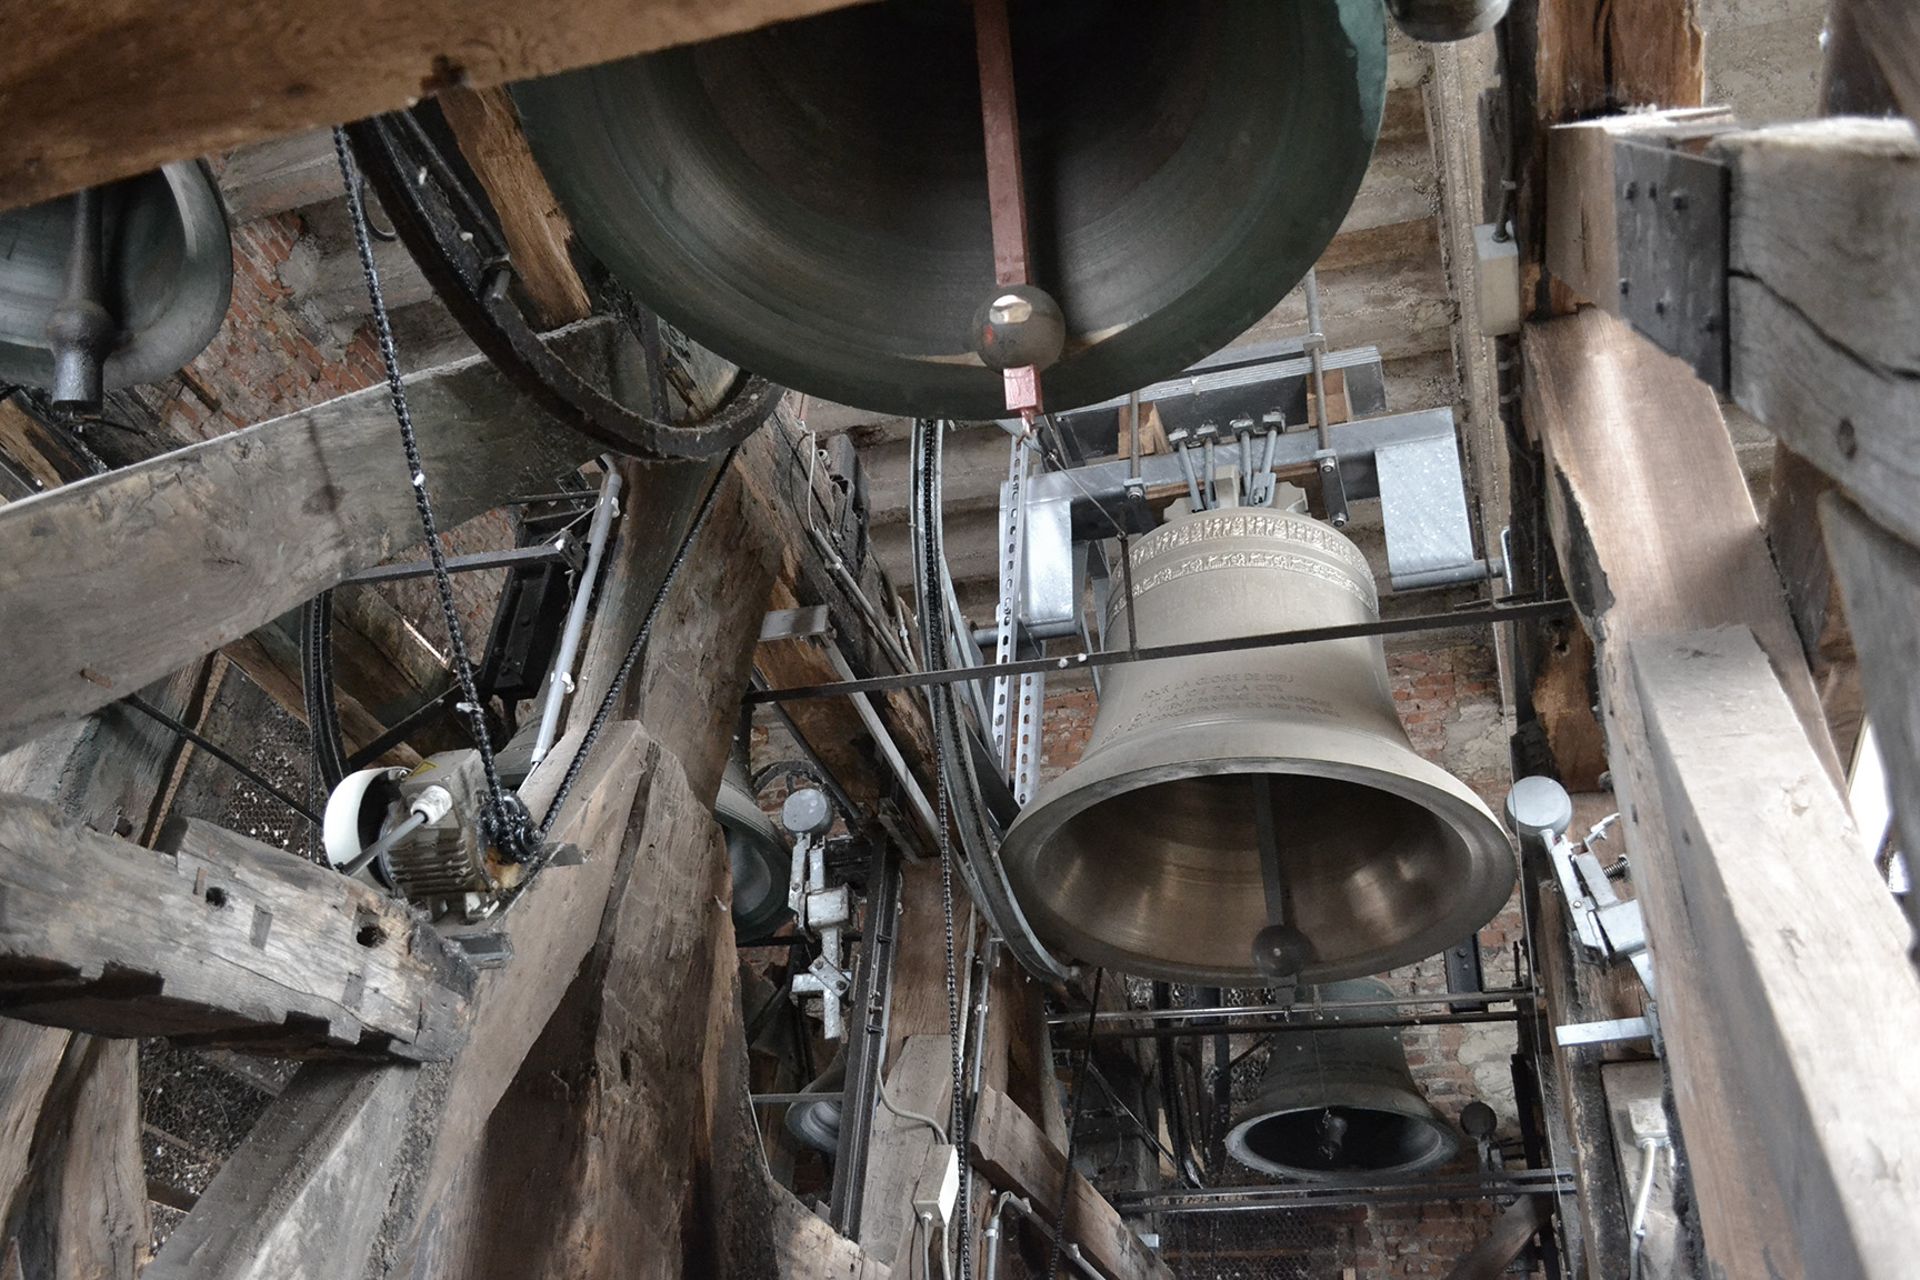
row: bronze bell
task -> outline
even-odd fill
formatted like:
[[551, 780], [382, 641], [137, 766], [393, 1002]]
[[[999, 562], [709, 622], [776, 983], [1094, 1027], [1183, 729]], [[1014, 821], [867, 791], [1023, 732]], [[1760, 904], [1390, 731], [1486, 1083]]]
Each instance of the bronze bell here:
[[103, 390], [159, 380], [192, 361], [220, 329], [228, 304], [233, 268], [228, 226], [219, 194], [203, 164], [190, 161], [30, 207], [0, 212], [0, 381], [49, 389], [56, 404], [76, 408], [97, 407]]
[[[1005, 414], [1003, 379], [975, 353], [972, 321], [996, 291], [971, 0], [889, 0], [521, 84], [514, 91], [533, 151], [581, 240], [633, 294], [711, 350], [795, 390], [865, 409], [905, 415], [990, 418]], [[1386, 85], [1385, 13], [1381, 0], [1015, 0], [1009, 19], [1033, 280], [1064, 312], [1065, 354], [1042, 377], [1048, 407], [1062, 410], [1124, 394], [1214, 352], [1263, 316], [1301, 279], [1334, 235], [1358, 189], [1378, 132]]]
[[791, 852], [769, 816], [759, 808], [744, 765], [735, 759], [727, 764], [715, 805], [715, 816], [723, 829], [732, 877], [733, 895], [731, 913], [737, 941], [759, 941], [770, 935], [788, 916], [787, 894]]
[[[1486, 923], [1508, 900], [1517, 872], [1503, 829], [1469, 787], [1413, 751], [1392, 702], [1380, 639], [1363, 637], [1120, 665], [1108, 669], [1090, 742], [1077, 765], [1043, 786], [1008, 831], [1001, 851], [1015, 892], [1035, 933], [1061, 956], [1160, 980], [1262, 986], [1278, 974], [1316, 983], [1376, 973], [1438, 953]], [[1373, 576], [1351, 541], [1312, 517], [1262, 508], [1230, 509], [1177, 517], [1132, 545], [1131, 566], [1138, 644], [1149, 646], [1371, 622], [1379, 617]], [[1105, 634], [1125, 634], [1116, 591]], [[1267, 944], [1278, 932], [1289, 942], [1280, 959]]]
[[[1238, 1121], [1226, 1140], [1229, 1153], [1242, 1164], [1272, 1176], [1314, 1181], [1356, 1176], [1405, 1177], [1434, 1169], [1452, 1159], [1459, 1146], [1457, 1134], [1420, 1092], [1412, 1077], [1397, 1028], [1364, 1028], [1274, 1034], [1257, 1094], [1238, 1114]], [[1392, 1001], [1393, 990], [1375, 978], [1323, 985], [1310, 995], [1332, 1002]], [[1328, 1011], [1326, 1016], [1338, 1021], [1394, 1017], [1395, 1010], [1389, 1002], [1363, 1009]]]

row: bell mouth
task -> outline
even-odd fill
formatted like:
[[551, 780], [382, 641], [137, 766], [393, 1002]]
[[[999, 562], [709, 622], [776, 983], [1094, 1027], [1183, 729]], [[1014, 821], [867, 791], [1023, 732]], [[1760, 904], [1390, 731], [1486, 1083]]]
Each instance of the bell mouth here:
[[[1311, 757], [1213, 757], [1233, 729], [1218, 724], [1190, 727], [1151, 744], [1155, 756], [1181, 761], [1131, 769], [1096, 752], [1048, 785], [1009, 831], [1001, 851], [1014, 889], [1035, 933], [1063, 956], [1161, 980], [1249, 986], [1270, 980], [1253, 962], [1253, 937], [1270, 922], [1254, 822], [1256, 783], [1271, 794], [1289, 924], [1305, 935], [1313, 950], [1298, 980], [1314, 984], [1377, 973], [1436, 954], [1478, 929], [1505, 905], [1517, 876], [1505, 833], [1466, 787], [1413, 753], [1364, 736], [1323, 729], [1314, 738]], [[1391, 769], [1364, 762], [1390, 751]], [[1116, 746], [1112, 756], [1132, 754], [1138, 743]]]
[[[1229, 1153], [1242, 1164], [1272, 1176], [1310, 1181], [1349, 1179], [1362, 1176], [1405, 1176], [1426, 1172], [1448, 1162], [1458, 1150], [1458, 1141], [1447, 1126], [1434, 1117], [1386, 1107], [1335, 1104], [1276, 1110], [1250, 1117], [1231, 1130], [1227, 1142]], [[1338, 1131], [1338, 1141], [1329, 1141], [1329, 1135]]]
[[[582, 240], [636, 296], [706, 347], [789, 388], [871, 411], [989, 419], [1005, 414], [1003, 380], [974, 354], [970, 321], [996, 287], [971, 9], [963, 0], [893, 0], [524, 83], [514, 90], [535, 156]], [[1358, 189], [1379, 128], [1387, 65], [1381, 0], [1224, 0], [1156, 6], [1115, 0], [1020, 0], [1009, 12], [1033, 280], [1061, 305], [1068, 327], [1066, 354], [1043, 377], [1049, 406], [1060, 409], [1101, 401], [1180, 370], [1241, 334], [1285, 295], [1330, 242]]]

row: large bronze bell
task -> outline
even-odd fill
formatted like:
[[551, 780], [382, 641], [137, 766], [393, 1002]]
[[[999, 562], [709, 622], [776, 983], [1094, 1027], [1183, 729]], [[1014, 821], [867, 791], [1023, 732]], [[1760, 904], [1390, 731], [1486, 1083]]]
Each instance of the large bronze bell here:
[[[1014, 890], [1037, 936], [1066, 957], [1166, 980], [1249, 985], [1289, 971], [1308, 984], [1376, 973], [1435, 954], [1484, 924], [1505, 904], [1517, 876], [1507, 837], [1486, 807], [1463, 783], [1414, 752], [1393, 706], [1380, 639], [1363, 637], [1122, 665], [1108, 669], [1089, 746], [1075, 767], [1043, 786], [1007, 833], [1002, 852]], [[1374, 582], [1363, 555], [1344, 536], [1309, 516], [1249, 507], [1181, 516], [1133, 544], [1131, 570], [1138, 641], [1143, 647], [1368, 622], [1378, 619]], [[1277, 926], [1291, 939], [1291, 964], [1263, 949]], [[1116, 592], [1106, 634], [1125, 634]]]
[[[1229, 1153], [1239, 1162], [1269, 1175], [1312, 1181], [1356, 1176], [1405, 1177], [1444, 1165], [1458, 1150], [1457, 1134], [1420, 1092], [1412, 1077], [1397, 1028], [1371, 1027], [1277, 1034], [1270, 1038], [1269, 1055], [1256, 1096], [1237, 1112], [1238, 1121], [1226, 1140]], [[1319, 986], [1315, 995], [1329, 1002], [1391, 1001], [1393, 993], [1383, 981], [1366, 979]], [[1374, 1007], [1328, 1012], [1335, 1021], [1391, 1017], [1395, 1011], [1389, 1003]]]
[[[638, 298], [717, 353], [802, 392], [863, 408], [907, 415], [989, 418], [1005, 413], [1002, 376], [984, 365], [971, 344], [971, 320], [996, 291], [971, 3], [966, 0], [891, 0], [523, 84], [514, 90], [534, 153], [583, 241]], [[1042, 379], [1048, 407], [1062, 409], [1104, 400], [1171, 374], [1221, 347], [1271, 310], [1330, 242], [1357, 191], [1375, 142], [1386, 88], [1385, 14], [1381, 0], [1021, 0], [1012, 7], [1012, 48], [1034, 283], [1058, 301], [1067, 322], [1066, 352]]]
[[97, 404], [101, 390], [163, 379], [193, 359], [220, 329], [228, 304], [233, 270], [228, 226], [221, 200], [205, 167], [197, 163], [179, 163], [127, 180], [25, 208], [0, 212], [0, 381], [49, 389], [56, 402], [80, 408]]

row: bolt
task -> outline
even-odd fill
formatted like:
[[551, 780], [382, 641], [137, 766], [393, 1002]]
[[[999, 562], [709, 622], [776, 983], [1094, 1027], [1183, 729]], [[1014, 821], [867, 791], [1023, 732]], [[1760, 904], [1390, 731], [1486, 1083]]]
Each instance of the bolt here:
[[1320, 462], [1320, 471], [1324, 474], [1332, 474], [1336, 467], [1335, 461], [1328, 459]]
[[1858, 448], [1856, 432], [1852, 420], [1843, 418], [1836, 427], [1836, 444], [1843, 458], [1850, 461], [1856, 456]]
[[1619, 280], [1618, 291], [1623, 297], [1629, 295], [1630, 291], [1630, 279], [1623, 277]]

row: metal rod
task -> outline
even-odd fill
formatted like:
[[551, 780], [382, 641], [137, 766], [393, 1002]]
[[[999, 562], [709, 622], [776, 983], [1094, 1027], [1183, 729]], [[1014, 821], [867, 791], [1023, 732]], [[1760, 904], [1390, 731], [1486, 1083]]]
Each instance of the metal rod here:
[[155, 720], [177, 735], [204, 749], [214, 757], [235, 770], [317, 826], [323, 823], [321, 816], [298, 801], [217, 744], [151, 704], [136, 693], [127, 695], [122, 702]]
[[[1438, 992], [1416, 993], [1391, 998], [1329, 1001], [1308, 1000], [1285, 1004], [1129, 1010], [1112, 1010], [1096, 1014], [1096, 1024], [1127, 1022], [1170, 1022], [1193, 1017], [1248, 1016], [1283, 1016], [1300, 1012], [1337, 1011], [1398, 1007], [1403, 1005], [1468, 1003], [1489, 1004], [1504, 1002], [1531, 1003], [1537, 996], [1528, 988], [1508, 988], [1473, 992]], [[1084, 1018], [1075, 1012], [1048, 1017], [1048, 1026], [1082, 1025]]]
[[1377, 1203], [1491, 1199], [1531, 1195], [1555, 1195], [1577, 1188], [1572, 1170], [1553, 1168], [1514, 1171], [1503, 1177], [1420, 1179], [1365, 1183], [1238, 1186], [1192, 1191], [1113, 1192], [1107, 1197], [1115, 1210], [1124, 1216], [1163, 1214], [1266, 1211]]
[[[1457, 1013], [1415, 1014], [1401, 1017], [1293, 1020], [1269, 1020], [1246, 1022], [1218, 1021], [1198, 1026], [1176, 1026], [1154, 1025], [1095, 1029], [1094, 1039], [1174, 1039], [1192, 1037], [1292, 1033], [1325, 1030], [1356, 1030], [1482, 1023], [1518, 1022], [1524, 1015], [1518, 1010]], [[1062, 1043], [1084, 1043], [1083, 1039], [1076, 1037]]]
[[1303, 629], [1220, 640], [1027, 659], [968, 668], [958, 668], [778, 689], [757, 689], [746, 696], [749, 702], [766, 703], [880, 692], [892, 689], [948, 684], [1032, 672], [1045, 672], [1108, 666], [1123, 663], [1236, 652], [1332, 640], [1391, 635], [1466, 626], [1503, 623], [1564, 615], [1573, 609], [1569, 599], [1561, 598], [1362, 623]]
[[[987, 1247], [987, 1261], [982, 1280], [996, 1280], [1001, 1239], [1005, 1231], [1001, 1224], [1002, 1212], [1009, 1207], [1013, 1208], [1038, 1229], [1050, 1243], [1056, 1237], [1055, 1229], [1033, 1207], [1028, 1200], [1010, 1191], [999, 1192], [984, 1235]], [[1061, 1249], [1061, 1258], [1071, 1262], [1080, 1273], [1092, 1280], [1108, 1280], [1085, 1259], [1078, 1244], [1069, 1242]]]
[[1305, 291], [1308, 331], [1306, 344], [1311, 366], [1310, 376], [1315, 407], [1314, 417], [1319, 449], [1331, 450], [1330, 421], [1326, 395], [1324, 358], [1325, 338], [1321, 326], [1321, 313], [1317, 284], [1317, 270], [1310, 268], [1305, 276]]
[[757, 1093], [750, 1095], [751, 1104], [760, 1107], [776, 1107], [796, 1105], [812, 1102], [844, 1098], [843, 1090], [822, 1090], [811, 1092]]
[[563, 632], [549, 675], [538, 729], [529, 762], [536, 767], [551, 748], [558, 731], [559, 716], [566, 696], [573, 688], [572, 670], [582, 637], [599, 570], [618, 506], [622, 478], [610, 459], [605, 459], [603, 479], [589, 531], [587, 557], [570, 606]]
[[[520, 567], [564, 560], [566, 556], [564, 541], [557, 540], [532, 546], [446, 557], [444, 565], [449, 573], [456, 573]], [[435, 571], [429, 560], [371, 567], [354, 573], [343, 580], [343, 584], [368, 584], [431, 576]]]
[[345, 762], [346, 772], [353, 772], [368, 766], [403, 741], [424, 721], [445, 708], [448, 703], [459, 696], [460, 690], [457, 683], [453, 683], [440, 693], [408, 712], [373, 740], [348, 756]]
[[356, 875], [380, 856], [391, 849], [407, 836], [425, 824], [427, 820], [425, 815], [417, 811], [409, 814], [405, 820], [383, 835], [340, 868], [341, 874], [350, 877]]

